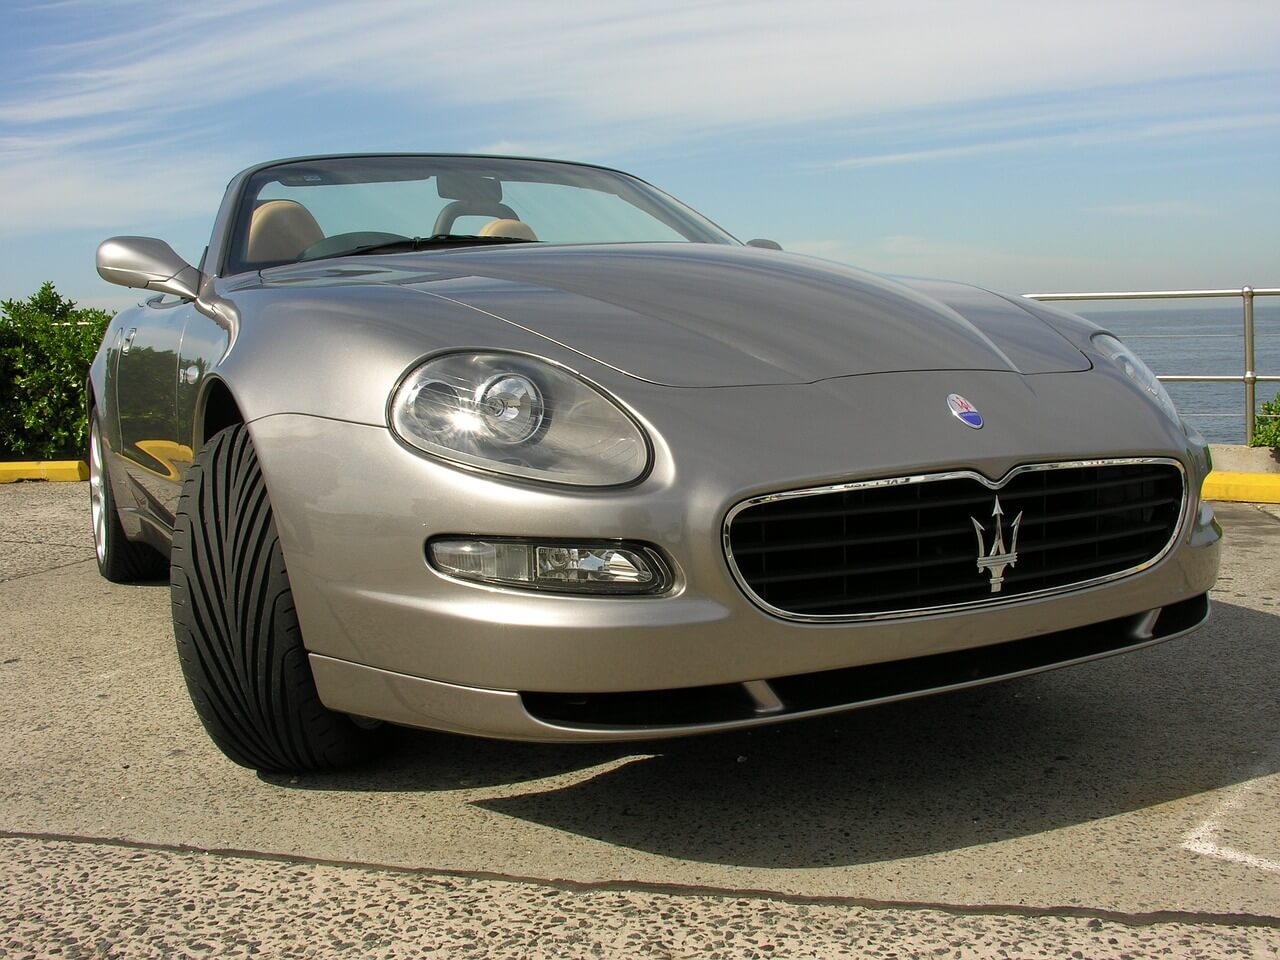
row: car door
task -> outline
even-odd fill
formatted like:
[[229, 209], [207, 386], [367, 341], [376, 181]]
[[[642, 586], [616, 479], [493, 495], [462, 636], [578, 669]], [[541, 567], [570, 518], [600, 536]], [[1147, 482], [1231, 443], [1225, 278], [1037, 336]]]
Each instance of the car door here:
[[179, 436], [177, 412], [181, 348], [184, 330], [195, 311], [190, 301], [162, 295], [147, 302], [141, 318], [123, 329], [116, 370], [116, 408], [119, 419], [120, 453], [126, 469], [134, 504], [121, 504], [127, 509], [135, 509], [171, 530], [182, 481], [192, 456], [190, 446]]

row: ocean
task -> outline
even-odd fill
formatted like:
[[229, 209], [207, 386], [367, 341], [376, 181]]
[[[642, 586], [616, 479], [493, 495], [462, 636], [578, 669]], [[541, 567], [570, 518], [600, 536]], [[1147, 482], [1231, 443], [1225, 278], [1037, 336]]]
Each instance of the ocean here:
[[[1069, 309], [1111, 330], [1142, 358], [1157, 375], [1242, 375], [1244, 368], [1243, 307], [1240, 300], [1165, 301], [1154, 306], [1095, 308], [1095, 304], [1056, 303], [1052, 305]], [[1244, 443], [1244, 384], [1166, 383], [1166, 388], [1183, 416], [1214, 443]], [[1255, 373], [1280, 377], [1280, 296], [1255, 299]], [[1257, 384], [1257, 402], [1274, 398], [1280, 390], [1280, 383]]]

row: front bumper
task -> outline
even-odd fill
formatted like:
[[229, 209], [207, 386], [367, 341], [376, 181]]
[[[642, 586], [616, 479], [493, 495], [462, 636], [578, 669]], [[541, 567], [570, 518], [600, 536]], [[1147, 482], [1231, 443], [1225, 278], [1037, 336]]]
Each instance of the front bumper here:
[[[884, 426], [863, 433], [856, 422], [834, 441], [802, 418], [824, 401], [855, 408], [882, 400], [885, 378], [863, 377], [802, 388], [650, 389], [642, 404], [655, 445], [655, 467], [645, 482], [625, 490], [575, 491], [514, 484], [449, 467], [404, 450], [385, 428], [297, 415], [272, 416], [250, 424], [272, 499], [304, 635], [321, 697], [332, 709], [410, 725], [518, 739], [618, 739], [719, 729], [914, 695], [1104, 656], [1184, 633], [1202, 621], [1218, 564], [1220, 530], [1198, 498], [1204, 463], [1179, 432], [1155, 418], [1134, 424], [1115, 412], [1133, 404], [1100, 380], [1081, 398], [1081, 375], [897, 374], [889, 385], [915, 395], [977, 394], [984, 411], [1019, 402], [1052, 411], [1097, 403], [1100, 419], [1089, 429], [1090, 447], [1069, 441], [1071, 423], [1046, 422], [1024, 431], [1017, 421], [974, 433], [940, 418], [936, 436]], [[1175, 456], [1187, 469], [1189, 503], [1176, 544], [1157, 565], [1122, 580], [1056, 596], [964, 612], [855, 623], [797, 623], [776, 618], [750, 602], [733, 578], [721, 548], [722, 521], [731, 506], [752, 495], [865, 476], [895, 476], [960, 464], [998, 479], [1016, 464], [1082, 457]], [[591, 598], [502, 590], [450, 580], [427, 567], [425, 541], [441, 534], [643, 540], [659, 546], [675, 563], [677, 586], [668, 595], [648, 598]], [[839, 672], [909, 661], [908, 679], [887, 684]], [[1010, 647], [1002, 663], [971, 652], [1046, 637], [1037, 654]], [[697, 422], [708, 393], [735, 412], [715, 422]], [[781, 429], [763, 456], [758, 423], [766, 408]], [[670, 450], [697, 450], [705, 436], [718, 436], [717, 450], [676, 459]], [[931, 659], [971, 651], [965, 664]], [[1137, 432], [1156, 441], [1136, 450], [1130, 438]], [[813, 692], [843, 682], [849, 694]]]
[[822, 715], [995, 682], [1137, 650], [1190, 632], [1207, 620], [1210, 608], [1206, 594], [1158, 610], [1018, 641], [893, 662], [733, 684], [608, 694], [545, 694], [477, 688], [424, 679], [312, 654], [310, 664], [327, 707], [362, 716], [374, 705], [378, 718], [399, 724], [511, 740], [540, 741], [624, 741], [717, 732]]

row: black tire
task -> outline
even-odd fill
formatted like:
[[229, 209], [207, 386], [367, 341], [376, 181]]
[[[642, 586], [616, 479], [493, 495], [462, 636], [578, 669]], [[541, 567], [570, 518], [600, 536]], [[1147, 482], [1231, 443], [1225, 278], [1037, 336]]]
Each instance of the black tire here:
[[336, 769], [367, 753], [371, 736], [345, 715], [328, 710], [319, 700], [303, 642], [277, 531], [262, 474], [247, 428], [238, 424], [216, 434], [197, 455], [185, 481], [176, 516], [171, 567], [171, 597], [176, 639], [182, 671], [197, 714], [216, 745], [235, 763], [264, 772], [304, 772]]
[[110, 582], [125, 583], [164, 580], [168, 574], [168, 560], [149, 544], [128, 540], [122, 526], [111, 486], [97, 408], [90, 411], [89, 473], [91, 514], [97, 564], [100, 574]]

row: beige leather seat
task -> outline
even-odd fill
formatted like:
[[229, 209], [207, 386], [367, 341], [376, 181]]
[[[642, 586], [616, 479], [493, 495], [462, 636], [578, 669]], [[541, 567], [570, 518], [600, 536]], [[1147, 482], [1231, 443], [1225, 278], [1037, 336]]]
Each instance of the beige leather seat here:
[[295, 260], [303, 250], [324, 239], [324, 233], [309, 210], [299, 203], [289, 200], [269, 200], [254, 209], [249, 230], [246, 259], [251, 262], [274, 262]]
[[529, 241], [536, 241], [537, 237], [531, 227], [525, 222], [513, 219], [496, 219], [486, 224], [478, 231], [478, 235], [488, 237], [496, 236]]

